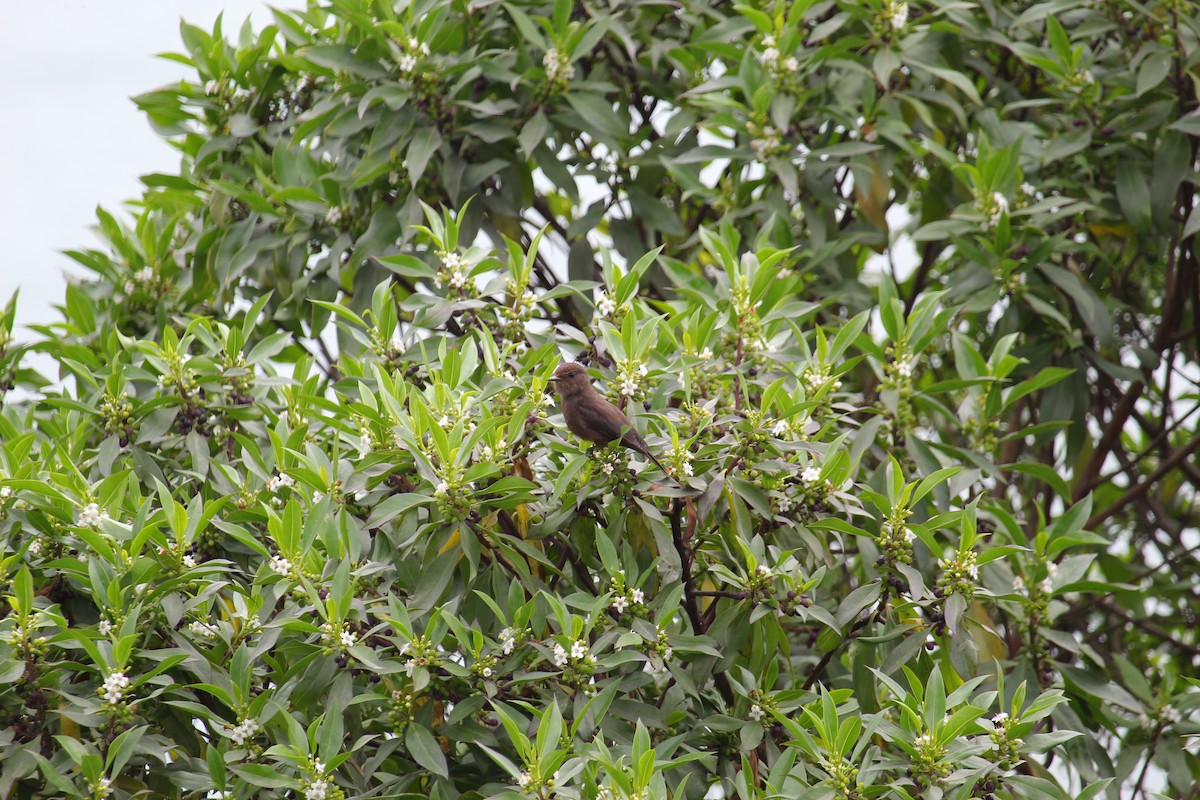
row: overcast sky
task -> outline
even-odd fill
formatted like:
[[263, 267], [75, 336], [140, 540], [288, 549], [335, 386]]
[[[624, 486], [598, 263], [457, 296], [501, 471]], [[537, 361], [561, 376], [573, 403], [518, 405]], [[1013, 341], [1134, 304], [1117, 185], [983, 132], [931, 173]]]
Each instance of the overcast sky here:
[[[182, 50], [178, 26], [181, 18], [209, 29], [218, 14], [225, 11], [225, 30], [235, 33], [249, 14], [259, 28], [272, 20], [263, 0], [89, 0], [85, 2], [0, 0], [0, 204], [0, 305], [20, 287], [19, 324], [54, 321], [63, 296], [64, 274], [73, 264], [60, 250], [98, 246], [92, 230], [97, 205], [119, 212], [123, 201], [141, 195], [140, 174], [179, 169], [177, 152], [155, 134], [130, 97], [189, 76], [186, 66], [154, 57], [157, 53]], [[278, 8], [301, 7], [302, 1], [275, 0]]]

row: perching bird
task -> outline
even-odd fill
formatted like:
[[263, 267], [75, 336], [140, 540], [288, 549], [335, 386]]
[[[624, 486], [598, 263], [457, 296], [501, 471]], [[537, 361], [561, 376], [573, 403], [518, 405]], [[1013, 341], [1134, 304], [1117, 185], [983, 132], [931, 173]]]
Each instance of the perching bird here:
[[625, 414], [596, 391], [585, 368], [577, 363], [564, 363], [557, 368], [554, 376], [548, 380], [554, 383], [568, 428], [582, 439], [599, 444], [606, 444], [619, 440], [622, 445], [647, 457], [666, 474], [666, 470], [650, 451], [648, 445]]

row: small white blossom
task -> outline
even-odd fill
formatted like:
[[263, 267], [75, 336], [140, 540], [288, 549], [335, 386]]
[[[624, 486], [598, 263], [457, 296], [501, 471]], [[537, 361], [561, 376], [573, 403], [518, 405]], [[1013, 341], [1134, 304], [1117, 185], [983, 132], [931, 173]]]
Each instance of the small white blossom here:
[[364, 429], [360, 434], [359, 447], [360, 452], [364, 454], [372, 452], [372, 440], [369, 431]]
[[648, 375], [648, 365], [644, 363], [640, 363], [638, 366], [637, 371], [639, 375], [644, 376]]
[[631, 593], [631, 599], [633, 604], [638, 605], [643, 605], [645, 601], [645, 595], [643, 590], [639, 588], [634, 588]]
[[279, 553], [271, 558], [271, 566], [279, 575], [288, 576], [292, 573], [292, 566], [289, 560]]
[[794, 57], [789, 57], [784, 60], [783, 65], [784, 69], [789, 72], [794, 73], [798, 72], [800, 67], [798, 59]]
[[184, 554], [181, 560], [182, 564], [185, 568], [190, 569], [196, 567], [196, 562], [195, 557], [191, 554]]
[[123, 672], [115, 671], [108, 676], [104, 682], [100, 690], [100, 694], [106, 702], [115, 704], [120, 701], [122, 697], [129, 688], [131, 684], [130, 680]]
[[615, 311], [615, 303], [608, 294], [601, 290], [597, 294], [595, 302], [596, 312], [603, 317], [610, 317]]
[[153, 268], [149, 266], [145, 266], [134, 273], [134, 280], [143, 284], [151, 282], [154, 277], [154, 272]]
[[1022, 576], [1018, 575], [1013, 578], [1012, 588], [1014, 593], [1024, 594], [1026, 589], [1024, 580]]
[[913, 746], [919, 750], [929, 747], [933, 742], [932, 734], [927, 732], [916, 737], [913, 741]]
[[903, 536], [906, 542], [911, 544], [916, 539], [916, 535], [914, 531], [910, 527], [906, 526], [902, 526]]
[[912, 375], [914, 364], [914, 359], [910, 358], [900, 358], [895, 364], [895, 370], [898, 375], [906, 378]]
[[992, 197], [995, 204], [1002, 212], [1007, 212], [1009, 209], [1009, 201], [1001, 192], [994, 192]]
[[95, 797], [102, 798], [108, 797], [112, 792], [111, 783], [111, 779], [107, 777], [100, 777], [97, 783], [93, 785], [93, 793]]
[[438, 421], [439, 426], [445, 429], [453, 427], [453, 422], [448, 414], [443, 414]]
[[97, 629], [100, 634], [107, 636], [113, 631], [113, 625], [111, 621], [107, 619], [101, 619], [97, 626]]
[[1169, 724], [1174, 724], [1181, 721], [1181, 715], [1179, 711], [1169, 704], [1163, 706], [1160, 711], [1160, 716], [1163, 721]]
[[711, 360], [714, 356], [712, 349], [709, 347], [704, 347], [697, 356], [703, 360]]
[[638, 390], [638, 383], [633, 377], [627, 377], [620, 383], [620, 393], [625, 396], [630, 397], [634, 396]]
[[780, 54], [777, 48], [773, 47], [765, 47], [760, 56], [760, 61], [765, 64], [772, 64], [778, 60]]
[[313, 492], [313, 503], [318, 503], [322, 501], [326, 497], [325, 493], [318, 490]]
[[571, 658], [578, 660], [585, 658], [588, 653], [587, 645], [581, 640], [577, 640], [572, 644], [571, 653]]
[[409, 74], [415, 71], [418, 63], [416, 58], [414, 55], [406, 53], [401, 56], [398, 62], [399, 71], [403, 74]]
[[209, 790], [205, 796], [206, 800], [233, 800], [234, 794], [230, 791], [212, 789], [214, 790]]
[[217, 635], [217, 629], [212, 625], [199, 620], [195, 620], [189, 624], [189, 631], [194, 635], [206, 638], [211, 638]]
[[348, 630], [343, 630], [340, 635], [340, 643], [343, 648], [347, 648], [355, 646], [357, 642], [357, 638], [355, 634]]
[[239, 747], [252, 738], [259, 729], [259, 723], [254, 718], [248, 718], [237, 726], [227, 730], [235, 745]]
[[754, 721], [761, 721], [765, 714], [763, 708], [757, 704], [752, 704], [747, 715]]
[[218, 93], [220, 86], [219, 82], [215, 79], [211, 79], [206, 82], [204, 88], [205, 94], [210, 96], [215, 95]]
[[491, 667], [485, 667], [481, 671], [481, 673], [484, 678], [488, 678], [492, 677], [493, 671]]
[[908, 3], [904, 0], [890, 4], [890, 14], [889, 21], [893, 29], [902, 29], [907, 22], [909, 13]]
[[611, 602], [611, 608], [619, 614], [621, 614], [625, 612], [629, 604], [628, 598], [623, 595], [619, 595]]
[[326, 780], [321, 779], [311, 782], [305, 789], [305, 795], [306, 800], [325, 800], [327, 796], [328, 784]]
[[1051, 578], [1055, 577], [1058, 571], [1058, 564], [1054, 562], [1048, 562], [1046, 565], [1047, 573]]
[[79, 513], [78, 524], [84, 527], [95, 527], [105, 516], [100, 510], [98, 504], [94, 503], [87, 503]]
[[12, 488], [8, 486], [0, 487], [0, 500], [5, 500], [11, 497], [12, 493]]
[[553, 650], [554, 654], [553, 660], [556, 666], [561, 667], [567, 666], [568, 658], [567, 651], [563, 648], [561, 644], [555, 643]]
[[994, 725], [999, 726], [1006, 724], [1009, 719], [1009, 715], [1005, 712], [1001, 712], [992, 717], [991, 721]]
[[1039, 583], [1039, 589], [1044, 593], [1050, 593], [1052, 590], [1052, 581], [1048, 578]]
[[821, 471], [816, 466], [810, 465], [801, 474], [801, 479], [807, 483], [815, 483], [820, 480]]
[[760, 576], [765, 577], [772, 577], [773, 574], [771, 568], [764, 564], [760, 564], [757, 568], [757, 572]]
[[515, 646], [516, 630], [510, 627], [505, 627], [500, 633], [500, 637], [502, 641], [501, 647], [504, 654], [507, 655], [511, 654]]
[[295, 485], [295, 481], [291, 476], [286, 474], [276, 474], [266, 482], [266, 489], [271, 492], [275, 492], [282, 488], [289, 488]]
[[341, 208], [337, 206], [334, 206], [329, 208], [325, 216], [326, 223], [336, 226], [342, 221], [342, 212]]
[[29, 545], [28, 552], [35, 557], [41, 555], [43, 548], [42, 544], [40, 540], [35, 540]]
[[777, 44], [775, 37], [772, 35], [768, 35], [763, 37], [762, 43], [764, 48], [775, 48]]
[[434, 490], [434, 495], [437, 497], [444, 497], [449, 493], [449, 483], [443, 480], [437, 484]]
[[763, 127], [761, 137], [750, 140], [750, 146], [760, 160], [765, 158], [779, 149], [781, 144], [778, 131], [770, 125]]
[[1036, 189], [1033, 185], [1028, 182], [1023, 182], [1020, 186], [1020, 191], [1024, 194], [1031, 197], [1036, 194]]
[[527, 772], [522, 772], [517, 778], [517, 785], [521, 790], [525, 790], [532, 782], [532, 776]]
[[979, 568], [977, 564], [972, 562], [967, 565], [967, 573], [972, 580], [977, 580], [979, 576]]

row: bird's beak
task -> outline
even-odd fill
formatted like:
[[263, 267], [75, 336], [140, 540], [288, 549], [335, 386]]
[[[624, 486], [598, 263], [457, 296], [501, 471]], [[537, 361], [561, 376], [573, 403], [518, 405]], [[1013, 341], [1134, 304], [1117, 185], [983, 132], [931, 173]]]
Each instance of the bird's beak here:
[[556, 376], [552, 376], [547, 379], [548, 384], [549, 383], [556, 383], [561, 381], [562, 379]]

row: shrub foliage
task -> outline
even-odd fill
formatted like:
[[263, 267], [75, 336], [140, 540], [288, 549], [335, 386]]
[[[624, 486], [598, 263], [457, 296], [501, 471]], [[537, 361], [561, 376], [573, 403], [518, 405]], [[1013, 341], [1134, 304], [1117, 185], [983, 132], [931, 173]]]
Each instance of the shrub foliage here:
[[[666, 2], [313, 1], [261, 30], [180, 29], [192, 80], [136, 98], [152, 122], [182, 153], [179, 174], [145, 175], [145, 193], [126, 218], [98, 212], [102, 248], [70, 253], [92, 276], [67, 288], [60, 316], [29, 343], [13, 338], [13, 303], [0, 320], [0, 797], [47, 797], [822, 798], [1197, 797], [1197, 513], [1197, 167], [1200, 14], [1185, 0]], [[646, 436], [672, 477], [615, 447], [584, 448], [565, 428], [546, 380], [563, 359], [579, 359]], [[33, 350], [53, 357], [59, 373], [41, 376], [28, 363]]]

